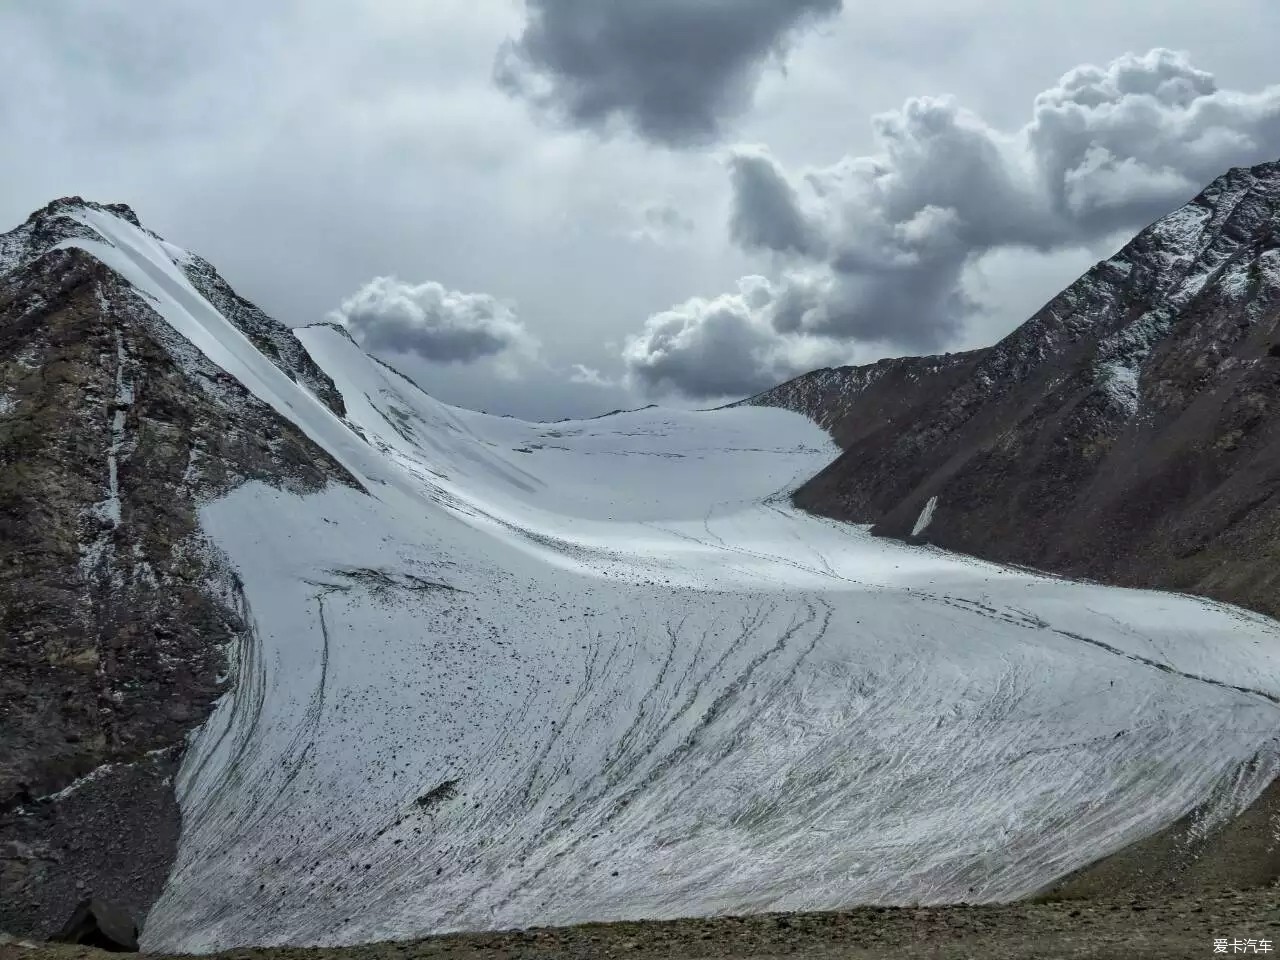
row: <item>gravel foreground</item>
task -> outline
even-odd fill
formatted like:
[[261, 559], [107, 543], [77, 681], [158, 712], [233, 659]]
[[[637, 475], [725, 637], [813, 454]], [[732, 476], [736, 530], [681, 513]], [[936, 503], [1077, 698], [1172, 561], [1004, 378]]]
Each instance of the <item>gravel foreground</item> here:
[[[1131, 898], [1030, 902], [995, 906], [912, 908], [864, 908], [838, 913], [800, 913], [651, 922], [631, 922], [454, 935], [340, 948], [237, 949], [215, 955], [224, 960], [502, 960], [557, 958], [580, 960], [599, 957], [761, 960], [903, 957], [1051, 960], [1058, 958], [1212, 958], [1216, 940], [1225, 942], [1225, 955], [1275, 955], [1280, 946], [1280, 886], [1210, 894], [1180, 894], [1151, 899]], [[2, 960], [105, 960], [109, 955], [90, 948], [55, 945], [25, 946], [0, 942]]]

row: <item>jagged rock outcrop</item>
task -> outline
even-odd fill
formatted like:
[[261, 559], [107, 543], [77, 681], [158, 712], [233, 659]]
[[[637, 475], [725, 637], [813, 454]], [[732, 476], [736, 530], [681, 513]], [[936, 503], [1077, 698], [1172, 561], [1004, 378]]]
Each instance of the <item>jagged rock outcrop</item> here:
[[[173, 331], [131, 285], [85, 250], [57, 246], [69, 237], [92, 239], [73, 213], [92, 205], [73, 199], [55, 202], [0, 239], [0, 760], [0, 928], [43, 937], [55, 931], [89, 892], [109, 899], [140, 918], [159, 893], [175, 851], [179, 822], [172, 784], [187, 733], [203, 722], [224, 686], [227, 653], [244, 639], [247, 621], [236, 576], [198, 530], [198, 505], [251, 478], [301, 491], [351, 479], [326, 454]], [[295, 339], [268, 355], [334, 407], [337, 393]], [[287, 343], [292, 335], [249, 307], [227, 312], [255, 342]], [[204, 262], [186, 258], [193, 284], [226, 305], [241, 302]], [[128, 207], [97, 207], [137, 224]]]
[[56, 937], [56, 941], [96, 947], [109, 952], [136, 952], [138, 948], [138, 931], [136, 922], [128, 912], [117, 905], [95, 898], [88, 898], [81, 902]]
[[332, 380], [316, 364], [292, 332], [235, 292], [207, 261], [184, 250], [177, 262], [193, 285], [221, 314], [233, 322], [264, 355], [296, 382], [303, 384], [339, 417], [345, 416], [344, 403]]
[[[864, 368], [817, 372], [754, 399], [815, 415], [843, 445], [844, 454], [795, 493], [796, 504], [823, 515], [873, 524], [876, 534], [920, 538], [955, 550], [1111, 582], [1195, 592], [1280, 615], [1280, 276], [1280, 162], [1226, 173], [1183, 208], [1147, 228], [1114, 257], [1097, 265], [996, 346], [956, 357], [939, 371], [939, 357], [890, 361]], [[876, 389], [893, 371], [900, 374], [887, 389]]]

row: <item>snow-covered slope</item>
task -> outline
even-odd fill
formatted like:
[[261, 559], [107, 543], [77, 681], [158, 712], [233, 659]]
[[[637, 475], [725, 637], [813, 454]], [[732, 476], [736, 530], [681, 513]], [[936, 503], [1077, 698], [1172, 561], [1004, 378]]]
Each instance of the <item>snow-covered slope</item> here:
[[143, 934], [147, 949], [202, 951], [248, 943], [345, 943], [455, 929], [872, 903], [977, 901], [1018, 897], [1203, 805], [1225, 817], [1248, 803], [1280, 769], [1280, 624], [1190, 597], [1081, 585], [870, 537], [866, 530], [798, 513], [786, 495], [838, 452], [820, 428], [787, 410], [746, 408], [697, 413], [654, 408], [587, 421], [537, 425], [449, 408], [365, 354], [338, 327], [309, 326], [296, 334], [342, 395], [345, 420], [271, 363], [181, 275], [174, 252], [123, 219], [90, 209], [81, 218], [99, 239], [70, 238], [131, 280], [173, 327], [342, 464], [362, 484], [301, 496], [253, 482], [202, 508], [201, 524], [238, 570], [255, 631], [235, 657], [235, 686], [191, 743], [177, 788], [185, 820], [176, 866]]

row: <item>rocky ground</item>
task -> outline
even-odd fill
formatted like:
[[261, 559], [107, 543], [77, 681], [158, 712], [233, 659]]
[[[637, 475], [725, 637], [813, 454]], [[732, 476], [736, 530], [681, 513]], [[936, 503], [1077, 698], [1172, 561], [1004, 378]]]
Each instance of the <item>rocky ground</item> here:
[[[596, 924], [567, 928], [457, 935], [346, 948], [233, 950], [217, 956], [239, 960], [415, 960], [494, 960], [510, 958], [561, 958], [579, 960], [602, 957], [767, 960], [784, 957], [817, 960], [905, 956], [943, 958], [1121, 958], [1128, 959], [1213, 957], [1215, 939], [1226, 939], [1228, 955], [1239, 942], [1240, 952], [1257, 954], [1266, 940], [1274, 954], [1280, 941], [1280, 887], [1206, 894], [1179, 894], [1151, 899], [1127, 897], [975, 907], [911, 908], [866, 908], [840, 913], [800, 913], [659, 922]], [[63, 946], [25, 947], [0, 943], [3, 960], [65, 960], [107, 957], [94, 949]]]

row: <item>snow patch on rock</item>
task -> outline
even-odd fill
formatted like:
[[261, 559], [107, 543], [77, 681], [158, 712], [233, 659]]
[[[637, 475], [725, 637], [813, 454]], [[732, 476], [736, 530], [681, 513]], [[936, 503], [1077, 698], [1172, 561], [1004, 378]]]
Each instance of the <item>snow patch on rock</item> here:
[[1138, 371], [1135, 364], [1116, 361], [1099, 364], [1096, 369], [1098, 381], [1109, 399], [1129, 416], [1136, 414], [1139, 406], [1139, 390]]
[[928, 528], [932, 521], [938, 504], [938, 497], [935, 495], [930, 498], [922, 509], [912, 529], [911, 534], [912, 537], [918, 537]]

